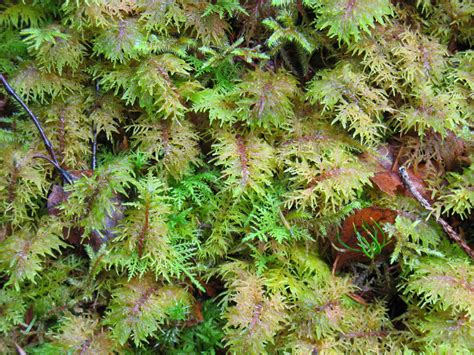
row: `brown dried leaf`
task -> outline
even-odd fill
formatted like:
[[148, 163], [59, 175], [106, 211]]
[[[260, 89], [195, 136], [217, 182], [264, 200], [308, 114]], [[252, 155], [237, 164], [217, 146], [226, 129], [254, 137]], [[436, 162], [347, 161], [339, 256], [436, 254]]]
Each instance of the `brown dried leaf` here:
[[380, 172], [375, 174], [371, 179], [374, 184], [382, 191], [394, 197], [396, 191], [403, 188], [403, 184], [398, 174], [391, 171]]
[[[351, 263], [358, 262], [366, 263], [372, 261], [361, 251], [348, 250], [345, 245], [352, 249], [360, 249], [356, 231], [364, 237], [370, 239], [364, 227], [369, 228], [376, 228], [376, 223], [381, 226], [386, 223], [393, 224], [398, 213], [394, 210], [375, 207], [370, 207], [359, 210], [344, 221], [339, 238], [333, 241], [333, 245], [336, 250], [336, 260], [333, 269], [337, 271], [343, 267]], [[389, 241], [378, 258], [385, 258], [393, 249], [393, 245]], [[384, 235], [378, 232], [377, 237], [379, 243], [383, 244]]]
[[[393, 196], [397, 193], [407, 196], [411, 196], [410, 192], [405, 187], [398, 173], [398, 162], [396, 162], [394, 158], [397, 148], [393, 145], [387, 145], [380, 146], [375, 154], [367, 153], [362, 154], [360, 158], [364, 163], [372, 165], [376, 171], [375, 175], [371, 178], [372, 181], [381, 191]], [[414, 185], [423, 196], [425, 198], [430, 202], [430, 194], [426, 190], [426, 186], [423, 179], [429, 174], [424, 168], [423, 170], [424, 165], [418, 165], [416, 173], [412, 168], [406, 169]]]
[[51, 215], [58, 216], [60, 212], [57, 206], [68, 199], [68, 193], [65, 192], [62, 186], [58, 185], [53, 185], [52, 191], [51, 192], [48, 196], [47, 203], [48, 214]]

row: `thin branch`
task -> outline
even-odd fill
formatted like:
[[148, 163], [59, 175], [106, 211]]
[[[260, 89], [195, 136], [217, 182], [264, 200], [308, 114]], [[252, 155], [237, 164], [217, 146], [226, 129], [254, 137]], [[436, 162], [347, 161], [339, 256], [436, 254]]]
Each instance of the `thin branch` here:
[[8, 93], [20, 104], [30, 117], [38, 130], [44, 143], [45, 147], [49, 154], [51, 159], [52, 164], [56, 167], [61, 174], [63, 178], [66, 182], [72, 184], [73, 180], [70, 174], [65, 170], [61, 168], [57, 160], [55, 152], [53, 147], [50, 141], [47, 137], [38, 119], [35, 115], [17, 94], [9, 84], [3, 74], [0, 74], [0, 80]]
[[[401, 175], [402, 180], [407, 188], [416, 200], [427, 210], [431, 212], [433, 209], [429, 202], [424, 198], [416, 188], [410, 178], [407, 172], [405, 167], [401, 166], [399, 169], [400, 177]], [[436, 219], [441, 226], [447, 235], [453, 240], [474, 260], [474, 252], [466, 242], [442, 217]]]
[[51, 164], [60, 172], [63, 177], [66, 175], [71, 179], [71, 182], [65, 179], [66, 181], [66, 182], [70, 183], [73, 181], [73, 177], [65, 170], [58, 165], [57, 166], [57, 162], [55, 162], [49, 158], [41, 154], [37, 154], [33, 155], [33, 158], [36, 159], [40, 158], [45, 160], [49, 162]]

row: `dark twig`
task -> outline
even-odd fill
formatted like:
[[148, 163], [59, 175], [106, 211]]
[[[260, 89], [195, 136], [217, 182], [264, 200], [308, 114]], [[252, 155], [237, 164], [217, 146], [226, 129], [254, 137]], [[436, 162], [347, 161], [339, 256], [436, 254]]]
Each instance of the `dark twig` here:
[[[424, 198], [416, 188], [410, 178], [407, 172], [405, 167], [401, 166], [399, 170], [400, 175], [405, 185], [410, 192], [417, 201], [427, 210], [431, 212], [433, 209], [429, 202]], [[474, 260], [474, 252], [467, 243], [463, 239], [442, 217], [436, 219], [441, 226], [447, 235], [453, 240]]]
[[50, 141], [47, 137], [38, 119], [35, 115], [17, 94], [9, 84], [3, 74], [0, 74], [0, 79], [7, 92], [19, 103], [28, 114], [32, 120], [40, 134], [42, 139], [51, 159], [49, 160], [53, 165], [60, 173], [65, 181], [72, 184], [73, 180], [70, 174], [65, 170], [61, 168], [57, 160], [55, 152], [53, 147]]
[[[42, 154], [36, 154], [32, 156], [35, 159], [43, 159], [47, 161], [56, 168], [67, 183], [70, 184], [74, 181], [72, 176], [67, 171], [62, 168], [56, 163], [46, 156], [45, 156]], [[68, 180], [64, 177], [66, 176], [71, 180]]]

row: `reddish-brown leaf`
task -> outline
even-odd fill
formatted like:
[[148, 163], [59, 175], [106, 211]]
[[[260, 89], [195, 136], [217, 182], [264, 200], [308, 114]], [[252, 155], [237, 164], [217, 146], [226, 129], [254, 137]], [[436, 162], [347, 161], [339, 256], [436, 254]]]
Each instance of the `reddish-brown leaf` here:
[[[395, 146], [391, 145], [386, 145], [379, 147], [376, 153], [369, 153], [367, 152], [361, 155], [360, 159], [366, 164], [372, 165], [376, 172], [371, 179], [372, 181], [381, 191], [393, 196], [398, 193], [407, 196], [411, 196], [410, 192], [405, 187], [398, 173], [398, 164], [394, 157], [397, 150]], [[430, 202], [430, 194], [426, 190], [426, 186], [424, 182], [424, 178], [427, 174], [422, 165], [418, 165], [416, 174], [412, 168], [408, 168], [407, 171], [413, 183], [420, 193]]]
[[[394, 210], [376, 207], [370, 207], [359, 210], [345, 220], [342, 227], [338, 238], [332, 241], [336, 251], [334, 270], [338, 270], [351, 263], [357, 262], [361, 262], [365, 263], [371, 260], [360, 250], [359, 241], [357, 237], [357, 232], [362, 236], [366, 238], [370, 241], [368, 234], [364, 227], [371, 229], [378, 230], [377, 224], [381, 226], [386, 223], [393, 224], [398, 213]], [[377, 232], [377, 239], [380, 244], [388, 243], [377, 258], [384, 258], [393, 250], [393, 246], [391, 242], [383, 239], [386, 238], [382, 232]], [[357, 249], [356, 251], [350, 249]], [[345, 245], [350, 248], [349, 250]]]
[[397, 190], [403, 189], [403, 184], [398, 174], [394, 172], [388, 170], [386, 171], [378, 172], [371, 178], [372, 182], [382, 191], [392, 196], [394, 196]]

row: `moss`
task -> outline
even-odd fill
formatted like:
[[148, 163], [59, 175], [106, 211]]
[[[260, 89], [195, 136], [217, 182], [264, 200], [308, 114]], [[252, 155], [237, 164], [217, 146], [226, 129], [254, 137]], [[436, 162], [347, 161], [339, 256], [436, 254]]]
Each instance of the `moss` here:
[[[92, 0], [88, 1], [8, 0], [0, 5], [0, 71], [26, 105], [38, 116], [46, 141], [8, 90], [0, 89], [0, 325], [0, 347], [2, 354], [22, 350], [33, 353], [253, 353], [432, 352], [436, 350], [472, 353], [474, 274], [472, 262], [457, 245], [449, 242], [433, 218], [445, 217], [470, 244], [473, 200], [472, 90], [474, 86], [471, 11], [466, 1], [391, 1], [385, 0], [281, 1]], [[432, 210], [427, 211], [410, 197], [395, 169], [403, 164]], [[365, 258], [360, 242], [370, 240], [378, 252]], [[365, 239], [373, 226], [378, 226], [371, 239]], [[403, 302], [403, 311], [392, 309]]]

